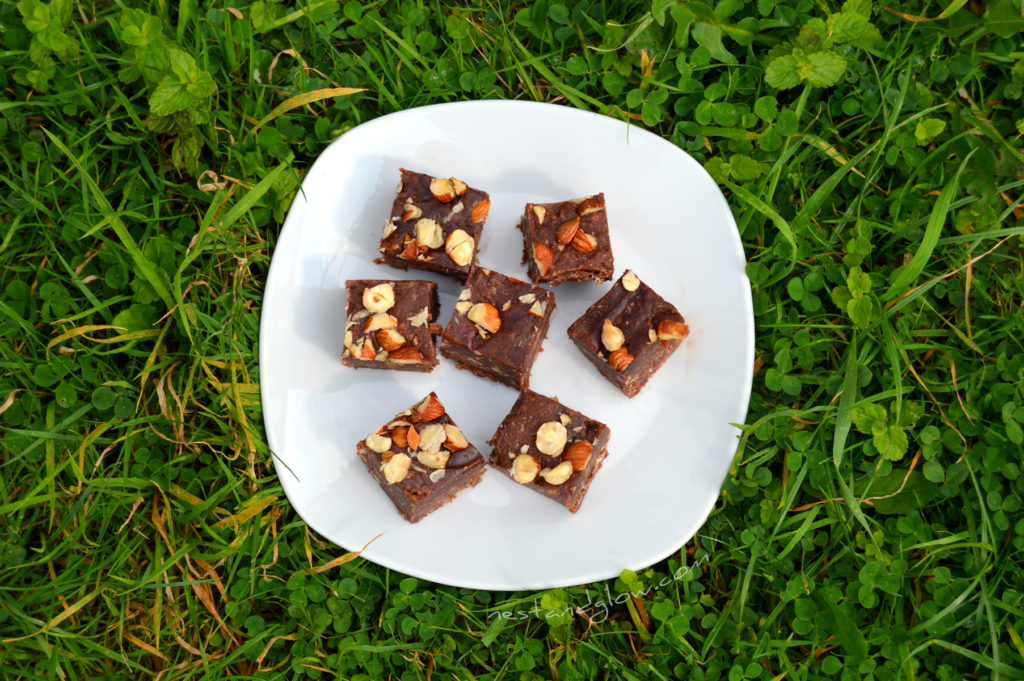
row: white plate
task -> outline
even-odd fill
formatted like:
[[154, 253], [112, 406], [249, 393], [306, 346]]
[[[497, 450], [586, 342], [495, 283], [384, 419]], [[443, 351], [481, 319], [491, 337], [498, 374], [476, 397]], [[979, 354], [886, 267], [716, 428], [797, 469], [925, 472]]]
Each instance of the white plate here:
[[[286, 219], [270, 268], [261, 319], [260, 368], [265, 425], [282, 487], [298, 513], [315, 531], [346, 549], [357, 550], [382, 533], [362, 554], [366, 559], [413, 576], [460, 587], [508, 590], [551, 588], [601, 580], [663, 560], [693, 536], [712, 509], [736, 449], [738, 430], [730, 424], [744, 422], [750, 394], [754, 347], [752, 305], [740, 237], [725, 199], [708, 174], [686, 153], [656, 135], [614, 119], [561, 106], [515, 101], [481, 101], [429, 106], [384, 116], [349, 131], [325, 150], [308, 173]], [[481, 238], [480, 265], [526, 279], [518, 221], [525, 203], [555, 201], [605, 191], [617, 277], [628, 267], [680, 310], [692, 328], [689, 338], [635, 398], [629, 400], [600, 375], [567, 339], [566, 328], [612, 284], [573, 283], [556, 286], [557, 306], [543, 350], [532, 370], [530, 387], [611, 426], [610, 453], [576, 514], [489, 469], [480, 484], [415, 525], [404, 522], [355, 454], [355, 443], [434, 389], [471, 442], [488, 455], [486, 442], [518, 396], [514, 390], [459, 370], [446, 359], [429, 375], [343, 367], [340, 360], [346, 304], [344, 280], [359, 278], [432, 279], [440, 283], [442, 324], [447, 323], [460, 287], [455, 281], [417, 271], [405, 272], [372, 262], [394, 196], [400, 167], [461, 179], [491, 194], [492, 207]]]

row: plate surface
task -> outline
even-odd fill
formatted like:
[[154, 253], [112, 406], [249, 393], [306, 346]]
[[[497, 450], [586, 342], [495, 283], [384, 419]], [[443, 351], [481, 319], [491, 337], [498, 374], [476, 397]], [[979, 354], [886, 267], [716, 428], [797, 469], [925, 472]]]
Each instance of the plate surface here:
[[[688, 154], [658, 136], [615, 119], [556, 105], [509, 101], [482, 101], [429, 106], [387, 115], [354, 128], [326, 148], [307, 175], [286, 219], [270, 268], [261, 319], [260, 375], [266, 431], [282, 486], [297, 512], [315, 531], [348, 550], [357, 550], [382, 533], [362, 554], [367, 559], [410, 575], [460, 587], [508, 590], [550, 588], [602, 580], [655, 563], [678, 549], [703, 523], [715, 502], [737, 446], [738, 431], [731, 423], [744, 423], [750, 394], [754, 351], [752, 303], [740, 238], [725, 199], [709, 175]], [[434, 389], [471, 442], [488, 455], [487, 441], [517, 397], [516, 391], [458, 369], [447, 359], [429, 375], [347, 368], [340, 362], [346, 310], [344, 280], [359, 278], [432, 279], [440, 283], [442, 324], [446, 323], [461, 287], [455, 281], [418, 271], [405, 272], [372, 262], [394, 197], [400, 167], [460, 179], [491, 194], [492, 207], [481, 238], [480, 264], [526, 280], [518, 221], [525, 203], [555, 201], [605, 191], [617, 278], [628, 267], [679, 309], [691, 326], [691, 335], [635, 399], [628, 399], [601, 376], [570, 343], [565, 329], [613, 284], [569, 283], [556, 287], [557, 306], [543, 351], [533, 368], [530, 387], [611, 426], [610, 452], [577, 515], [490, 469], [481, 483], [414, 526], [404, 521], [355, 455], [355, 443]]]

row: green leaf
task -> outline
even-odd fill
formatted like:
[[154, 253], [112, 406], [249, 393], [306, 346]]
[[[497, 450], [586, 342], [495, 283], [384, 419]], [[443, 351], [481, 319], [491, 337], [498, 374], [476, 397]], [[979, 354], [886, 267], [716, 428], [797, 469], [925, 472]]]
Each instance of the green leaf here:
[[38, 33], [47, 29], [51, 24], [52, 19], [49, 8], [41, 2], [37, 0], [21, 0], [17, 3], [17, 7], [22, 16], [23, 22], [26, 29], [33, 33]]
[[1020, 444], [1024, 443], [1024, 431], [1019, 423], [1014, 420], [1006, 422], [1005, 426], [1006, 436], [1012, 443], [1020, 445]]
[[741, 182], [746, 182], [751, 181], [762, 175], [767, 169], [766, 164], [761, 163], [745, 155], [735, 154], [730, 157], [730, 162], [731, 174], [734, 179]]
[[693, 27], [691, 32], [697, 44], [706, 48], [716, 60], [726, 64], [738, 64], [737, 58], [728, 51], [724, 46], [722, 42], [722, 30], [717, 26], [702, 22], [697, 24]]
[[881, 35], [877, 28], [870, 23], [867, 17], [859, 13], [851, 12], [840, 12], [829, 16], [827, 27], [832, 40], [835, 44], [851, 44], [857, 47], [864, 48], [871, 48], [881, 39]]
[[919, 146], [923, 146], [927, 144], [945, 130], [946, 126], [946, 122], [940, 119], [932, 118], [927, 118], [919, 120], [915, 128], [914, 136]]
[[846, 279], [848, 289], [853, 298], [860, 298], [871, 292], [871, 285], [870, 276], [858, 267], [852, 267], [849, 272]]
[[675, 5], [677, 0], [653, 0], [651, 8], [651, 15], [659, 26], [664, 26], [666, 22], [666, 12], [671, 6]]
[[156, 116], [164, 116], [187, 108], [193, 103], [193, 98], [177, 76], [167, 75], [160, 82], [150, 98], [149, 105], [152, 113]]
[[884, 425], [877, 423], [873, 427], [873, 444], [881, 456], [889, 460], [898, 461], [906, 454], [908, 447], [908, 440], [905, 430], [897, 424]]
[[864, 434], [872, 434], [876, 425], [885, 423], [887, 419], [887, 414], [885, 408], [874, 403], [860, 405], [853, 409], [853, 422], [858, 431]]
[[929, 481], [935, 483], [939, 483], [943, 482], [945, 475], [943, 467], [938, 461], [925, 461], [922, 471], [925, 478]]
[[119, 22], [121, 30], [121, 40], [130, 45], [144, 47], [163, 39], [162, 26], [160, 19], [139, 9], [129, 9], [122, 12]]
[[842, 388], [842, 393], [839, 400], [839, 409], [833, 444], [833, 462], [836, 467], [840, 465], [852, 420], [852, 406], [857, 400], [857, 378], [858, 374], [857, 349], [857, 337], [855, 332], [846, 350], [844, 377]]
[[855, 668], [866, 660], [868, 647], [866, 640], [856, 622], [846, 610], [835, 604], [821, 592], [817, 591], [814, 595], [815, 599], [831, 613], [833, 622], [830, 632], [834, 635], [845, 655], [846, 667]]
[[886, 498], [872, 500], [871, 505], [878, 512], [884, 514], [900, 514], [919, 509], [937, 495], [938, 489], [936, 484], [927, 480], [922, 473], [913, 470], [909, 474], [903, 469], [893, 469], [889, 474], [875, 478], [866, 491], [865, 496]]
[[756, 100], [753, 109], [755, 114], [760, 118], [767, 123], [773, 122], [778, 114], [778, 106], [776, 98], [772, 96], [763, 96]]
[[811, 84], [820, 87], [826, 87], [831, 86], [838, 82], [846, 68], [846, 61], [838, 55], [830, 51], [822, 51], [807, 55], [807, 65], [802, 63], [800, 67], [801, 73]]
[[681, 4], [671, 6], [670, 13], [676, 24], [674, 35], [675, 42], [678, 47], [684, 48], [688, 45], [690, 32], [692, 26], [695, 20], [694, 14]]
[[867, 296], [863, 297], [855, 297], [847, 303], [846, 310], [852, 321], [860, 328], [865, 328], [871, 325], [880, 316], [881, 310], [880, 306], [874, 296]]
[[841, 9], [843, 13], [854, 13], [859, 14], [869, 19], [872, 9], [872, 0], [847, 0], [843, 4]]
[[768, 85], [777, 89], [788, 89], [799, 85], [802, 80], [799, 70], [800, 64], [796, 56], [791, 54], [777, 57], [768, 63], [765, 74], [765, 81]]

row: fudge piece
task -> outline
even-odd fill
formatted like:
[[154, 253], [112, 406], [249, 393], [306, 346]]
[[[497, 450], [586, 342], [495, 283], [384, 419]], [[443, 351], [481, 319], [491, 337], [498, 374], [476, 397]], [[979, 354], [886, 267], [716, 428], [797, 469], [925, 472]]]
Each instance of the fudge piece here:
[[439, 363], [436, 355], [435, 336], [441, 328], [434, 322], [439, 313], [439, 306], [436, 283], [427, 281], [373, 280], [350, 280], [346, 282], [347, 294], [347, 316], [342, 361], [346, 366], [425, 372], [429, 372]]
[[401, 180], [390, 218], [384, 226], [379, 250], [383, 255], [383, 262], [401, 269], [415, 268], [451, 276], [463, 282], [475, 260], [483, 225], [490, 208], [489, 195], [455, 178], [437, 178], [401, 168]]
[[528, 274], [534, 282], [555, 285], [565, 281], [593, 280], [598, 283], [611, 278], [614, 272], [613, 258], [609, 236], [604, 194], [600, 193], [596, 195], [557, 203], [539, 204], [527, 204], [519, 225], [524, 237], [523, 263], [528, 263]]
[[531, 368], [539, 352], [555, 307], [554, 295], [551, 291], [478, 266], [470, 272], [450, 320], [441, 335], [440, 351], [442, 355], [456, 361], [457, 365], [478, 375], [521, 389], [528, 387]]
[[627, 270], [611, 289], [568, 328], [567, 333], [579, 349], [598, 369], [603, 375], [629, 397], [634, 397], [682, 342], [689, 332], [687, 324], [675, 307], [666, 301], [638, 278], [631, 270]]
[[416, 405], [397, 414], [395, 418], [357, 444], [357, 454], [404, 518], [413, 523], [452, 500], [459, 492], [478, 483], [485, 471], [485, 462], [479, 451], [469, 443], [447, 413], [435, 393], [431, 393]]
[[522, 392], [488, 444], [494, 447], [488, 462], [519, 483], [563, 504], [573, 513], [577, 511], [595, 474], [606, 456], [610, 430], [607, 426], [561, 404], [556, 400], [528, 390]]

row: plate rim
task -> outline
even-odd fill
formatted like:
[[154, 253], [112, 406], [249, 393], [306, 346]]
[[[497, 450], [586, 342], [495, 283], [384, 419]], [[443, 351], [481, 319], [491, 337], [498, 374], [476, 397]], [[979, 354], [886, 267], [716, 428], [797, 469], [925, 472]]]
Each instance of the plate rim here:
[[[387, 556], [376, 556], [372, 550], [373, 543], [382, 535], [378, 535], [363, 547], [347, 547], [330, 538], [297, 505], [289, 489], [300, 482], [295, 474], [277, 454], [276, 436], [270, 423], [267, 394], [262, 386], [270, 326], [265, 323], [268, 297], [272, 297], [275, 272], [282, 268], [276, 257], [282, 241], [298, 228], [289, 226], [295, 221], [293, 209], [298, 201], [308, 202], [303, 191], [306, 178], [311, 177], [330, 149], [356, 134], [365, 134], [370, 128], [385, 125], [398, 118], [415, 118], [431, 111], [468, 108], [517, 107], [545, 110], [557, 115], [596, 117], [625, 126], [627, 137], [633, 135], [649, 138], [669, 147], [706, 178], [716, 190], [715, 201], [721, 201], [725, 208], [729, 238], [738, 257], [746, 264], [747, 259], [735, 217], [721, 188], [699, 162], [685, 150], [658, 134], [629, 122], [599, 113], [553, 103], [511, 99], [487, 99], [437, 103], [409, 108], [379, 116], [351, 128], [325, 146], [307, 170], [298, 188], [279, 231], [264, 284], [260, 313], [258, 365], [261, 377], [260, 401], [268, 449], [280, 484], [293, 511], [311, 528], [328, 541], [349, 552], [358, 551], [360, 557], [393, 571], [446, 586], [492, 591], [515, 591], [538, 590], [589, 584], [617, 577], [626, 569], [637, 571], [663, 561], [682, 547], [705, 525], [721, 495], [721, 490], [732, 466], [727, 467], [718, 485], [719, 491], [708, 503], [689, 535], [669, 542], [668, 548], [632, 561], [612, 573], [605, 569], [596, 569], [585, 575], [577, 575], [570, 579], [537, 579], [514, 587], [507, 583], [478, 578], [471, 580], [451, 580], [427, 570], [418, 570], [415, 566], [399, 565]], [[748, 417], [753, 389], [756, 330], [751, 282], [744, 269], [740, 275], [745, 284], [742, 289], [746, 338], [743, 391], [739, 401], [742, 406], [743, 424]], [[742, 432], [737, 428], [735, 458]]]

